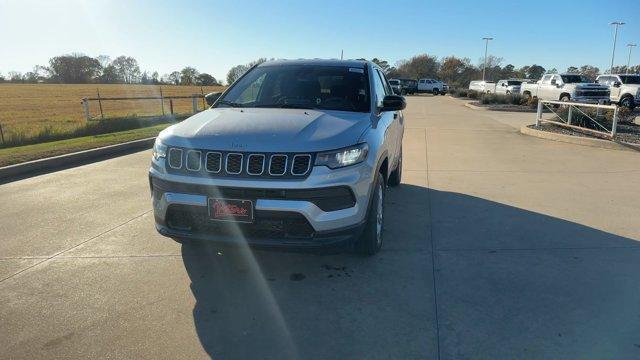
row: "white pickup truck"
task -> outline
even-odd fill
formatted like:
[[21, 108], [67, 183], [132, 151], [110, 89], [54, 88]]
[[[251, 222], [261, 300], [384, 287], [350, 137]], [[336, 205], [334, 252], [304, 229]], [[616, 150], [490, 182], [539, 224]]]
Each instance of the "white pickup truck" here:
[[609, 75], [601, 75], [597, 77], [596, 81], [601, 84], [609, 87], [610, 91], [610, 101], [633, 110], [640, 102], [640, 75], [636, 74], [611, 74]]
[[487, 88], [488, 92], [492, 92], [496, 94], [504, 95], [515, 94], [519, 94], [520, 92], [521, 85], [523, 82], [523, 80], [513, 79], [509, 79], [507, 80], [500, 80], [496, 83], [494, 88], [488, 89]]
[[418, 93], [432, 93], [435, 95], [441, 94], [444, 95], [448, 92], [448, 88], [447, 84], [443, 83], [442, 81], [433, 79], [419, 79], [417, 89]]
[[589, 103], [610, 102], [610, 92], [608, 87], [604, 85], [592, 82], [584, 76], [579, 74], [545, 74], [542, 79], [535, 83], [530, 84], [524, 83], [521, 86], [521, 94], [527, 98], [534, 97], [542, 100], [569, 101]]

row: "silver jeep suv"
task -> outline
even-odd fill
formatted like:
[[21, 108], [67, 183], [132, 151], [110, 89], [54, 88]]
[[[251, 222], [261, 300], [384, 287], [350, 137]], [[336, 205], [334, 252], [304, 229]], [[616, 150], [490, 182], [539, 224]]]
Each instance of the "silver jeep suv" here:
[[211, 108], [161, 132], [155, 143], [149, 175], [156, 226], [160, 233], [181, 242], [191, 239], [246, 243], [255, 246], [305, 248], [347, 245], [363, 254], [373, 255], [381, 248], [383, 236], [385, 187], [398, 185], [401, 179], [404, 98], [394, 94], [381, 69], [369, 61], [315, 60], [282, 60], [266, 62], [252, 68], [212, 102]]

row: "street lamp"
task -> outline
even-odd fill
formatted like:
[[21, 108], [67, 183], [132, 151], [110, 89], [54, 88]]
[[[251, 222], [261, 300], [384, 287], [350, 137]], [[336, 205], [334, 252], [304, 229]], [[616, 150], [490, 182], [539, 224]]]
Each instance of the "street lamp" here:
[[486, 43], [485, 46], [484, 64], [483, 69], [482, 78], [483, 82], [485, 80], [485, 76], [487, 61], [487, 55], [488, 43], [491, 39], [492, 40], [494, 39], [490, 37], [484, 37], [483, 40], [485, 40]]
[[608, 72], [612, 73], [612, 69], [614, 65], [615, 50], [616, 46], [618, 30], [619, 26], [621, 26], [625, 24], [624, 22], [619, 22], [618, 21], [610, 23], [610, 25], [615, 25], [614, 41], [613, 46], [612, 56], [611, 60], [610, 71]]
[[626, 74], [629, 74], [629, 69], [631, 56], [631, 52], [633, 47], [638, 46], [635, 44], [629, 43], [631, 44], [627, 44], [628, 49], [629, 47], [629, 52], [627, 65], [626, 70]]

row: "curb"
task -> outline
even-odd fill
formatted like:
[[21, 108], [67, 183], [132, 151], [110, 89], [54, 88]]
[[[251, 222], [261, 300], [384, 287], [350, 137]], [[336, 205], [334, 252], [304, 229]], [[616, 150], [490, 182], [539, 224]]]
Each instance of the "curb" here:
[[607, 140], [586, 137], [582, 137], [555, 133], [530, 128], [526, 125], [523, 125], [520, 129], [520, 133], [531, 136], [544, 139], [574, 144], [578, 145], [594, 147], [613, 150], [637, 151], [640, 150], [640, 146], [615, 142]]
[[41, 172], [44, 170], [51, 170], [67, 166], [71, 166], [103, 157], [120, 153], [136, 149], [147, 149], [153, 147], [156, 137], [152, 137], [128, 142], [71, 153], [48, 158], [40, 159], [12, 165], [4, 167], [0, 167], [0, 179], [4, 179], [22, 176], [32, 173]]
[[486, 107], [481, 107], [471, 104], [471, 102], [465, 102], [464, 106], [468, 107], [469, 108], [475, 110], [486, 111], [490, 110]]

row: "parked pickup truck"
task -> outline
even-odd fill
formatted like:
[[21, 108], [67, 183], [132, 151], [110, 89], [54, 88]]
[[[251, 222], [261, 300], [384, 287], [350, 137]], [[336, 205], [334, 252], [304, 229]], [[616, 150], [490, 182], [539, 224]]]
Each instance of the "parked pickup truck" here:
[[542, 79], [535, 83], [530, 84], [524, 83], [521, 86], [521, 94], [527, 98], [534, 97], [542, 100], [569, 101], [589, 103], [609, 102], [610, 94], [609, 88], [604, 85], [592, 82], [584, 76], [579, 74], [545, 74]]
[[384, 223], [386, 217], [385, 198], [387, 186], [398, 186], [401, 181], [405, 98], [393, 93], [381, 68], [372, 62], [352, 60], [272, 60], [254, 66], [222, 93], [207, 95], [210, 108], [162, 131], [156, 139], [149, 171], [149, 179], [156, 230], [188, 247], [191, 241], [213, 241], [269, 247], [280, 247], [305, 249], [345, 245], [365, 255], [374, 255], [383, 245]]
[[487, 93], [492, 93], [504, 95], [513, 94], [519, 94], [520, 92], [521, 85], [523, 81], [516, 79], [510, 79], [508, 80], [500, 80], [496, 83], [491, 83], [492, 87], [487, 84], [485, 86]]
[[403, 87], [401, 81], [397, 79], [389, 79], [388, 82], [392, 89], [395, 94], [399, 95], [403, 93]]
[[417, 89], [418, 93], [431, 93], [435, 95], [441, 94], [445, 95], [448, 90], [448, 86], [440, 80], [428, 79], [419, 79]]
[[618, 105], [633, 109], [640, 103], [640, 75], [636, 74], [614, 74], [610, 75], [601, 75], [597, 77], [596, 82], [608, 86], [610, 90], [610, 100]]
[[488, 90], [495, 89], [495, 83], [490, 81], [479, 80], [475, 80], [470, 82], [468, 89], [474, 91], [481, 93], [486, 93], [487, 91]]
[[406, 79], [402, 78], [404, 79], [400, 79], [402, 86], [402, 94], [411, 94], [411, 95], [417, 92], [417, 88], [418, 84], [417, 80], [411, 79]]

